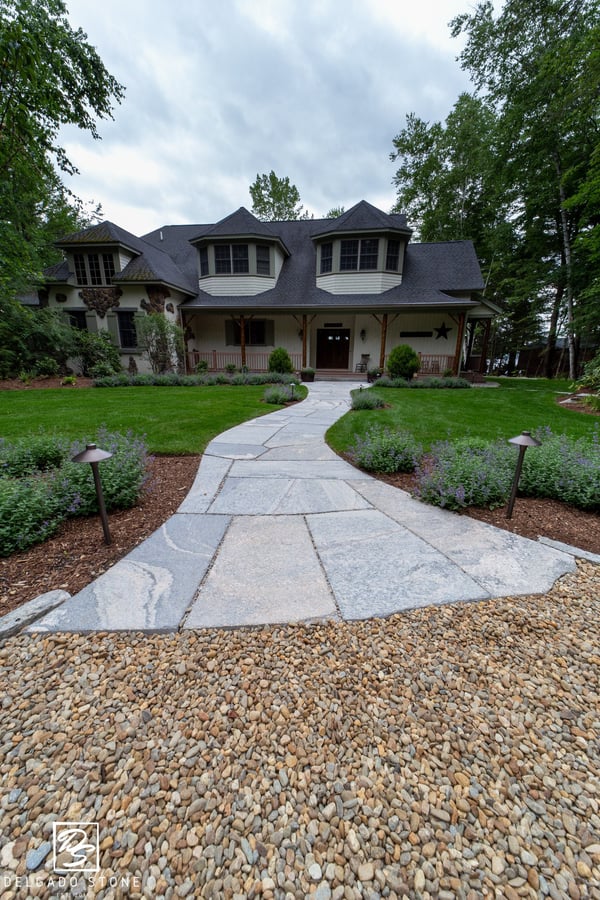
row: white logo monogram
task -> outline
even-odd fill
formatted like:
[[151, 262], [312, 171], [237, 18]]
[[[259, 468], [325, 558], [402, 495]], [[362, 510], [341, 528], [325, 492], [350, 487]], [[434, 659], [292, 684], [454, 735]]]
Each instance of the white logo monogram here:
[[53, 841], [54, 849], [53, 866], [55, 871], [64, 873], [79, 872], [91, 873], [99, 871], [99, 832], [97, 823], [89, 822], [53, 822]]

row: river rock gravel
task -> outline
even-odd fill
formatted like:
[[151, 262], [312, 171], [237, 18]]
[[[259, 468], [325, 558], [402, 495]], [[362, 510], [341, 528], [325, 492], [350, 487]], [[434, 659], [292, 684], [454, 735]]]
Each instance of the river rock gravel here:
[[[560, 580], [548, 595], [419, 609], [383, 620], [157, 634], [17, 635], [0, 646], [0, 777], [0, 893], [3, 897], [302, 898], [510, 898], [600, 898], [600, 567], [580, 562], [577, 572]], [[77, 872], [67, 866], [79, 857], [81, 869], [93, 868], [93, 856], [53, 855], [64, 822], [83, 823], [93, 848], [97, 826], [99, 871]]]

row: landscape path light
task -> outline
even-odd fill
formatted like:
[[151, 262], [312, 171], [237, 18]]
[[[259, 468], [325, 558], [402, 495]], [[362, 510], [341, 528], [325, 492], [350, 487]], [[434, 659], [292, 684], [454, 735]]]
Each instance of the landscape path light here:
[[509, 501], [506, 512], [506, 519], [511, 519], [522, 468], [523, 460], [527, 447], [539, 447], [541, 442], [533, 437], [529, 431], [523, 431], [520, 435], [509, 439], [508, 442], [519, 447], [519, 453], [512, 487]]
[[78, 463], [89, 463], [92, 469], [100, 515], [106, 544], [111, 544], [111, 537], [109, 529], [108, 520], [99, 473], [98, 466], [99, 462], [111, 458], [113, 454], [98, 448], [95, 443], [90, 443], [86, 445], [86, 449], [73, 457], [72, 461]]

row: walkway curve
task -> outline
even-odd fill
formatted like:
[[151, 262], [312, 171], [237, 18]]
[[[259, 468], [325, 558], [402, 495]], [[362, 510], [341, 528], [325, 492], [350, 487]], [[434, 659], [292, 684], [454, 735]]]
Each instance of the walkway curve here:
[[326, 429], [350, 408], [350, 391], [359, 385], [346, 382], [316, 382], [303, 402], [234, 427], [212, 441], [204, 453], [195, 482], [178, 511], [161, 528], [82, 591], [29, 627], [28, 631], [157, 631], [378, 617], [421, 606], [546, 592], [560, 575], [575, 569], [575, 556], [462, 516], [417, 502], [406, 493], [366, 475], [335, 455], [324, 441]]

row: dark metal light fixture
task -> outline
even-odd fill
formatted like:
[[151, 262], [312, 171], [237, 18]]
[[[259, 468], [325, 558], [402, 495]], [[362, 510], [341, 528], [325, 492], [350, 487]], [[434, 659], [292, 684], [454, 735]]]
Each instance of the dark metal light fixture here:
[[520, 435], [509, 439], [508, 442], [519, 447], [519, 454], [509, 501], [506, 512], [506, 519], [511, 519], [522, 468], [523, 460], [527, 447], [539, 447], [541, 442], [531, 436], [531, 432], [527, 431], [523, 431]]
[[366, 331], [363, 327], [360, 332], [360, 337], [363, 342], [366, 340]]
[[89, 463], [92, 469], [100, 515], [106, 544], [111, 544], [111, 537], [109, 529], [108, 520], [98, 468], [99, 462], [111, 458], [113, 454], [96, 447], [96, 443], [90, 443], [86, 445], [86, 449], [73, 457], [72, 461], [78, 463]]

